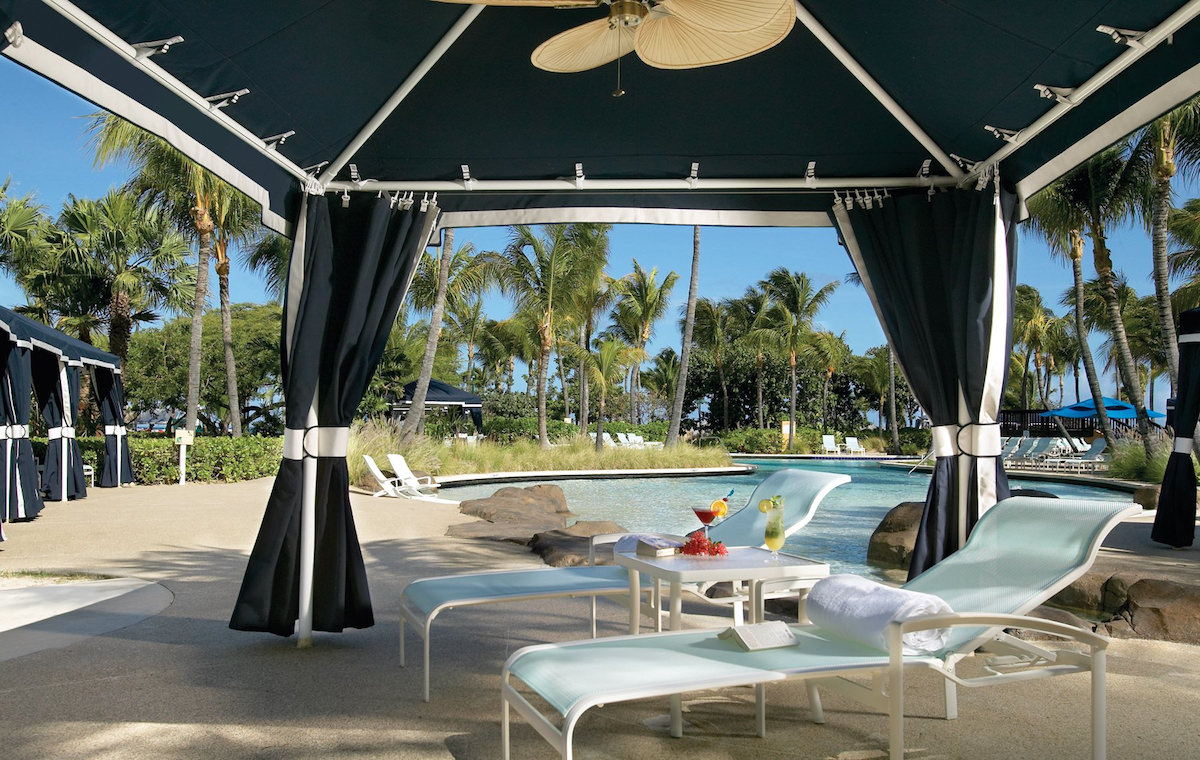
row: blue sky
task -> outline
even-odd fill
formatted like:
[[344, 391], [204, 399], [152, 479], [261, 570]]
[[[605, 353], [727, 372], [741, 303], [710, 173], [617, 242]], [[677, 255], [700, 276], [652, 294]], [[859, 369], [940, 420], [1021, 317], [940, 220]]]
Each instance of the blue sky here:
[[[0, 57], [0, 179], [11, 177], [10, 194], [32, 194], [55, 215], [70, 192], [80, 197], [97, 197], [128, 178], [127, 166], [95, 169], [84, 132], [86, 115], [96, 110], [91, 104]], [[817, 285], [842, 280], [853, 268], [831, 229], [722, 228], [705, 226], [702, 231], [699, 293], [712, 298], [738, 296], [778, 265], [806, 272]], [[631, 271], [634, 258], [646, 268], [678, 272], [681, 278], [672, 295], [671, 317], [660, 323], [649, 348], [653, 352], [679, 343], [678, 312], [686, 298], [692, 248], [692, 227], [624, 225], [613, 228], [609, 274], [618, 277]], [[861, 288], [842, 284], [818, 320], [822, 327], [844, 334], [853, 351], [859, 354], [885, 341], [873, 310]], [[1018, 281], [1038, 287], [1047, 303], [1060, 314], [1066, 311], [1054, 305], [1072, 282], [1068, 265], [1051, 258], [1045, 245], [1022, 231], [1019, 248]], [[1133, 227], [1115, 231], [1110, 241], [1115, 263], [1140, 295], [1152, 294], [1148, 235]], [[470, 242], [478, 251], [502, 248], [508, 235], [505, 228], [456, 229], [455, 246]], [[230, 284], [233, 301], [264, 302], [262, 281], [236, 264]], [[0, 303], [10, 306], [24, 302], [23, 294], [10, 278], [0, 275]], [[509, 305], [493, 293], [485, 303], [490, 317], [506, 316]], [[1181, 188], [1180, 198], [1194, 197], [1199, 189], [1195, 183]], [[1156, 409], [1164, 408], [1166, 391], [1156, 392]], [[1106, 393], [1113, 393], [1111, 377], [1103, 383]], [[1085, 278], [1095, 275], [1085, 264]]]

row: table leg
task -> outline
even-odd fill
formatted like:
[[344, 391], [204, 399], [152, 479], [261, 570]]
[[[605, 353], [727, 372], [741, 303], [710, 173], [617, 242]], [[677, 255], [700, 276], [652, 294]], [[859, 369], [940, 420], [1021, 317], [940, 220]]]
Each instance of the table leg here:
[[762, 622], [764, 617], [763, 602], [763, 585], [761, 581], [749, 581], [749, 604], [750, 608], [749, 613], [750, 623], [754, 624]]
[[678, 631], [681, 627], [681, 583], [678, 581], [671, 581], [670, 586], [670, 610], [669, 627], [671, 631]]
[[630, 598], [629, 602], [630, 622], [630, 634], [635, 635], [640, 634], [641, 596], [640, 575], [639, 571], [630, 568], [628, 572], [630, 584]]

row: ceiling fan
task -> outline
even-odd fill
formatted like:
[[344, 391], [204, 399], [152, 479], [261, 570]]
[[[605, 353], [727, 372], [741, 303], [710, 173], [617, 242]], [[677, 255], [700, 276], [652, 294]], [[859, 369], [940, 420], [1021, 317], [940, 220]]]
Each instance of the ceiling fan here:
[[795, 21], [794, 0], [438, 0], [443, 2], [505, 6], [572, 8], [595, 8], [608, 5], [608, 16], [570, 29], [545, 41], [532, 52], [531, 61], [537, 68], [562, 73], [585, 71], [606, 64], [634, 51], [647, 65], [664, 69], [688, 69], [727, 63], [761, 53], [782, 41], [792, 29]]

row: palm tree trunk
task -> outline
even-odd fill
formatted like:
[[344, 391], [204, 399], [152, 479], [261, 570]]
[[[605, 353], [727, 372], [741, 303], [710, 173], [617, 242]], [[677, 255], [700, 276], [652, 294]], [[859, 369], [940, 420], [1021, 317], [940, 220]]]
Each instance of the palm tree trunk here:
[[562, 397], [564, 406], [564, 416], [569, 419], [571, 415], [570, 408], [570, 401], [568, 392], [564, 366], [562, 358], [561, 350], [558, 355], [556, 364], [558, 372]]
[[[1167, 358], [1167, 368], [1172, 388], [1176, 387], [1178, 380], [1178, 351], [1168, 274], [1168, 254], [1167, 250], [1168, 220], [1171, 204], [1171, 184], [1175, 169], [1173, 153], [1162, 132], [1152, 127], [1158, 136], [1155, 142], [1156, 153], [1151, 194], [1151, 231], [1153, 274], [1163, 345]], [[1168, 122], [1163, 128], [1169, 132], [1172, 128]]]
[[700, 226], [693, 226], [693, 250], [688, 298], [686, 308], [680, 356], [680, 365], [672, 407], [670, 420], [665, 442], [666, 448], [678, 444], [680, 431], [683, 405], [686, 388], [697, 298], [700, 245]]
[[211, 248], [213, 223], [207, 208], [198, 204], [191, 212], [198, 236], [198, 252], [194, 303], [192, 315], [189, 354], [188, 382], [185, 419], [185, 428], [189, 431], [195, 431], [198, 417], [200, 384], [200, 368], [202, 344], [203, 317], [207, 302], [207, 290], [209, 261], [211, 254]]
[[[590, 385], [587, 377], [585, 363], [581, 357], [578, 369], [580, 403], [579, 407], [579, 424], [581, 432], [586, 432], [589, 422], [589, 395]], [[588, 352], [587, 329], [580, 327], [580, 347], [583, 352]]]
[[787, 442], [787, 447], [788, 451], [792, 451], [794, 444], [796, 421], [797, 385], [797, 369], [795, 355], [789, 357], [791, 381], [789, 399], [790, 399], [789, 412], [789, 432]]
[[763, 371], [764, 357], [761, 351], [757, 357], [756, 391], [757, 395], [757, 406], [758, 428], [763, 430], [765, 426], [763, 398], [762, 375]]
[[827, 408], [827, 401], [829, 393], [830, 379], [831, 375], [827, 373], [822, 386], [821, 408], [822, 420], [822, 434], [828, 433], [828, 426], [827, 419], [828, 415]]
[[1097, 400], [1097, 417], [1101, 434], [1105, 439], [1109, 448], [1113, 448], [1115, 442], [1106, 412], [1100, 400], [1103, 396], [1098, 375], [1087, 339], [1087, 330], [1084, 320], [1084, 283], [1081, 264], [1083, 243], [1080, 233], [1072, 230], [1071, 235], [1072, 246], [1071, 257], [1074, 286], [1074, 316], [1077, 336], [1079, 337], [1081, 358], [1092, 397]]
[[1073, 369], [1073, 374], [1075, 397], [1077, 403], [1081, 401], [1080, 394], [1080, 385], [1079, 381], [1080, 369], [1080, 361], [1075, 361]]
[[118, 356], [124, 365], [127, 359], [129, 339], [132, 331], [131, 306], [128, 294], [120, 291], [114, 291], [110, 300], [109, 333], [109, 351]]
[[233, 438], [241, 437], [242, 433], [241, 409], [237, 381], [237, 373], [232, 342], [232, 329], [229, 284], [229, 258], [219, 254], [216, 269], [218, 276], [222, 334], [226, 371], [227, 395], [230, 413], [230, 432]]
[[543, 340], [541, 349], [538, 359], [538, 368], [536, 384], [539, 444], [542, 449], [550, 449], [549, 444], [547, 422], [547, 400], [546, 395], [550, 348], [547, 341]]
[[888, 349], [889, 365], [888, 419], [888, 423], [891, 433], [893, 454], [898, 456], [901, 452], [898, 425], [896, 415], [896, 380], [894, 352], [889, 343]]
[[422, 428], [424, 417], [424, 406], [432, 374], [443, 319], [449, 272], [453, 248], [453, 229], [447, 228], [444, 232], [440, 253], [438, 283], [421, 367], [409, 409], [400, 431], [400, 442], [406, 444], [416, 437]]
[[602, 438], [603, 430], [603, 422], [605, 410], [605, 394], [602, 390], [599, 401], [598, 414], [596, 420], [597, 430], [595, 440], [595, 451], [600, 453], [603, 449], [603, 442]]
[[1137, 413], [1137, 431], [1143, 442], [1148, 458], [1153, 454], [1149, 419], [1147, 415], [1135, 365], [1129, 345], [1113, 276], [1111, 258], [1107, 248], [1103, 228], [1097, 224], [1092, 225], [1094, 263], [1100, 280], [1102, 294], [1105, 301], [1112, 331], [1112, 338], [1116, 353], [1121, 377]]
[[729, 419], [729, 400], [726, 377], [721, 364], [717, 364], [717, 368], [722, 395], [722, 418], [723, 430], [730, 430]]

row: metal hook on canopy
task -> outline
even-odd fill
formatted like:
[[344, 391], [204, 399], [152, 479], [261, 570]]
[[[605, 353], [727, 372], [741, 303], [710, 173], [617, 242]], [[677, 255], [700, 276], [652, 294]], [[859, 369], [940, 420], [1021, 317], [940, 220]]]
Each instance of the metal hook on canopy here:
[[348, 192], [344, 190], [342, 196], [342, 208], [345, 209], [349, 207], [350, 200], [350, 196]]

